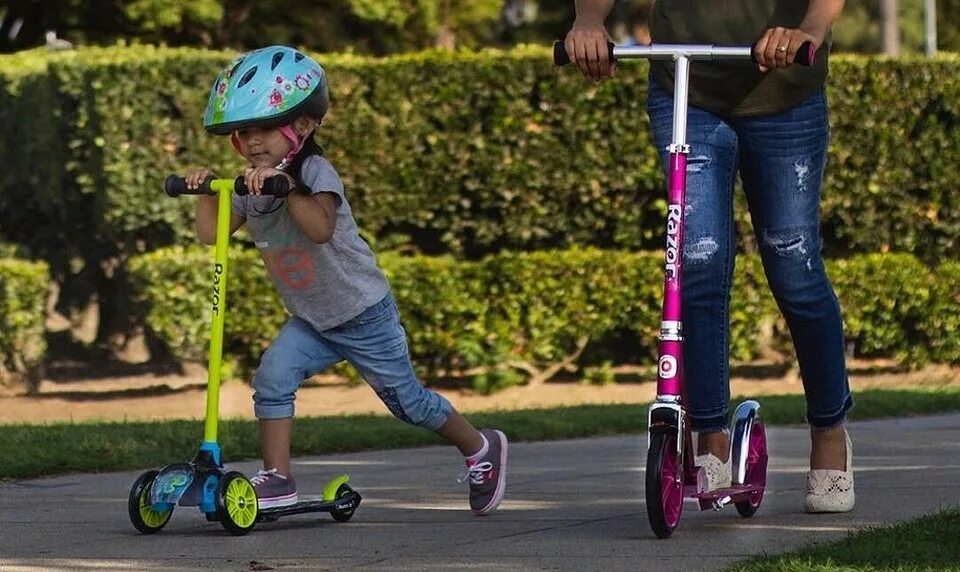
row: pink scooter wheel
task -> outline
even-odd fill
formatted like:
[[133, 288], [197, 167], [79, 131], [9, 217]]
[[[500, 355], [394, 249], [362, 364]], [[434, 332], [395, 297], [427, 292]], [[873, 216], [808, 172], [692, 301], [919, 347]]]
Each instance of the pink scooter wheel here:
[[746, 500], [734, 503], [739, 514], [746, 518], [753, 516], [762, 502], [763, 498], [766, 480], [766, 472], [768, 459], [764, 426], [759, 417], [754, 423], [750, 433], [750, 439], [747, 459], [746, 476], [744, 484], [759, 489]]
[[668, 538], [678, 525], [683, 507], [683, 468], [677, 452], [677, 436], [661, 433], [655, 433], [650, 436], [650, 446], [648, 450], [645, 479], [645, 494], [649, 524], [658, 538]]

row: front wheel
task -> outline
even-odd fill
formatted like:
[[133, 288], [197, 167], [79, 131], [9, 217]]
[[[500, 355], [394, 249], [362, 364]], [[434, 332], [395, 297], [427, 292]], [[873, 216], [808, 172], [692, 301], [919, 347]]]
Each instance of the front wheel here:
[[238, 472], [229, 472], [222, 476], [218, 485], [216, 499], [216, 507], [220, 522], [227, 531], [236, 535], [245, 535], [253, 529], [258, 517], [258, 500], [253, 486], [245, 476]]
[[656, 433], [650, 435], [650, 445], [648, 451], [645, 478], [645, 495], [649, 524], [658, 538], [669, 538], [679, 523], [683, 505], [683, 469], [677, 449], [677, 436], [672, 434]]
[[735, 507], [740, 515], [745, 518], [752, 517], [758, 509], [763, 499], [766, 477], [767, 463], [768, 459], [764, 426], [758, 417], [753, 423], [750, 434], [746, 464], [746, 472], [743, 484], [759, 489], [746, 500], [735, 503]]
[[140, 532], [144, 534], [152, 534], [158, 532], [167, 524], [173, 513], [173, 506], [166, 510], [155, 510], [150, 501], [152, 486], [158, 474], [157, 470], [149, 470], [140, 475], [136, 480], [131, 488], [128, 499], [128, 514], [132, 524]]

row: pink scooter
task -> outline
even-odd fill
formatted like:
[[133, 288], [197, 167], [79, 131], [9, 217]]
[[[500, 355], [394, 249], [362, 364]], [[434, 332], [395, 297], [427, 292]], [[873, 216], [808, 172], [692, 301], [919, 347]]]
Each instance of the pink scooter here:
[[[685, 199], [687, 157], [691, 149], [686, 142], [689, 69], [692, 60], [728, 60], [753, 61], [753, 47], [721, 47], [709, 45], [682, 45], [618, 46], [608, 44], [610, 60], [637, 59], [669, 59], [675, 61], [674, 112], [672, 142], [669, 148], [668, 206], [667, 211], [664, 291], [659, 348], [657, 395], [648, 412], [648, 444], [645, 477], [645, 498], [649, 523], [658, 538], [668, 538], [679, 524], [685, 497], [696, 500], [701, 510], [721, 508], [732, 502], [743, 518], [754, 515], [762, 501], [766, 482], [767, 450], [764, 427], [759, 415], [759, 404], [752, 400], [745, 401], [736, 408], [730, 425], [732, 478], [731, 487], [707, 492], [698, 487], [699, 469], [692, 464], [695, 452], [682, 398], [684, 394], [683, 339], [681, 315], [681, 278], [683, 243], [683, 218]], [[813, 45], [809, 41], [800, 47], [794, 62], [809, 66], [815, 56]], [[554, 63], [564, 65], [570, 62], [563, 43], [554, 43]]]

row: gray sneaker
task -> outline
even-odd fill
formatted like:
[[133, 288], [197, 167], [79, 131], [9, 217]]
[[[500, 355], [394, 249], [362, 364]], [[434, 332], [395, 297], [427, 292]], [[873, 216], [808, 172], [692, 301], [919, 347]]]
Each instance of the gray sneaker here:
[[473, 512], [478, 515], [484, 515], [496, 509], [505, 496], [508, 442], [504, 433], [498, 430], [484, 429], [480, 431], [488, 441], [488, 451], [484, 456], [472, 463], [468, 459], [466, 472], [460, 481], [470, 481], [470, 505]]
[[282, 507], [298, 503], [298, 495], [294, 478], [278, 473], [276, 469], [258, 470], [257, 474], [250, 479], [258, 498], [258, 509], [264, 509]]

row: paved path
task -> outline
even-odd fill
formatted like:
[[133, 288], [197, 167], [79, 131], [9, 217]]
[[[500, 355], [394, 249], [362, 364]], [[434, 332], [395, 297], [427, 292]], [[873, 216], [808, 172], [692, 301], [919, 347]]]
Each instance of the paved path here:
[[[347, 471], [365, 500], [352, 521], [338, 524], [327, 515], [300, 515], [260, 526], [247, 537], [226, 536], [219, 524], [208, 524], [194, 507], [178, 509], [160, 535], [142, 536], [134, 531], [126, 514], [126, 494], [138, 472], [76, 475], [0, 485], [0, 571], [30, 570], [367, 570], [371, 571], [454, 570], [514, 571], [533, 570], [673, 571], [717, 569], [760, 552], [778, 552], [810, 542], [842, 538], [850, 529], [909, 518], [960, 502], [960, 415], [853, 423], [858, 508], [848, 515], [806, 515], [801, 512], [803, 475], [807, 465], [808, 437], [805, 427], [768, 428], [769, 447], [772, 452], [765, 502], [754, 519], [741, 519], [731, 506], [719, 512], [699, 512], [688, 504], [678, 530], [670, 540], [656, 540], [648, 528], [642, 498], [644, 437], [639, 436], [512, 444], [507, 499], [497, 513], [485, 518], [472, 517], [465, 509], [465, 490], [455, 480], [461, 466], [452, 448], [436, 447], [297, 459], [295, 470], [302, 491], [320, 491], [323, 483], [338, 472]], [[233, 463], [230, 467], [252, 472], [255, 463]]]

